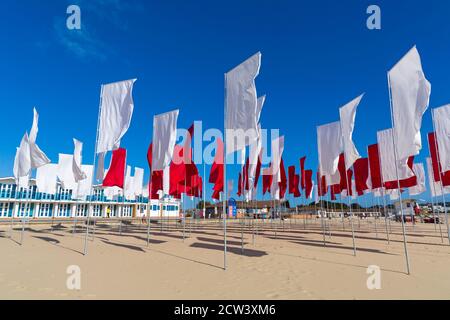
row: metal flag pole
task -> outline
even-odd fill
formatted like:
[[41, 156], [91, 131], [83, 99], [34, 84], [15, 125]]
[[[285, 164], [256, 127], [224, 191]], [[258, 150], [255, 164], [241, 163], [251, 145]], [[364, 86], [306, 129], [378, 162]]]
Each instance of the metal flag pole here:
[[444, 188], [441, 173], [440, 166], [441, 168], [440, 162], [440, 158], [439, 154], [437, 136], [437, 132], [435, 128], [434, 116], [434, 112], [435, 111], [431, 110], [432, 118], [433, 130], [435, 133], [435, 143], [434, 143], [436, 155], [437, 155], [437, 164], [439, 171], [438, 173], [441, 191], [441, 193], [444, 209], [444, 213], [447, 229], [449, 245], [450, 245], [450, 232], [448, 214], [447, 210], [446, 203]]
[[[432, 204], [432, 210], [434, 218], [435, 232], [436, 230], [436, 213], [433, 198], [433, 196], [431, 196]], [[441, 241], [442, 243], [444, 242], [443, 237], [441, 224], [440, 219], [440, 213], [439, 216], [439, 228]], [[436, 190], [435, 185], [433, 182], [433, 189], [435, 196], [436, 194]], [[434, 177], [432, 177], [430, 178], [434, 181]]]
[[152, 170], [150, 170], [149, 187], [149, 194], [147, 208], [147, 247], [148, 247], [150, 243], [150, 239], [151, 231], [150, 229], [151, 223], [150, 217], [152, 208]]
[[203, 170], [204, 168], [203, 177], [203, 220], [206, 221], [206, 164], [204, 159], [203, 161]]
[[[91, 194], [89, 197], [89, 204], [92, 205], [92, 199], [94, 191], [94, 185], [96, 181], [95, 171], [96, 167], [96, 163], [97, 149], [98, 143], [99, 129], [102, 107], [103, 85], [102, 83], [101, 88], [101, 90], [100, 97], [98, 118], [96, 136], [94, 154], [93, 164], [92, 183], [91, 190]], [[87, 246], [89, 231], [90, 215], [89, 208], [88, 206], [87, 215], [86, 226], [86, 230], [84, 242], [84, 250], [83, 254], [87, 256], [88, 250], [88, 246]]]
[[394, 152], [396, 173], [397, 179], [400, 204], [401, 216], [401, 223], [402, 227], [403, 239], [405, 255], [407, 271], [408, 276], [410, 273], [410, 269], [408, 252], [407, 247], [407, 243], [405, 227], [402, 198], [402, 193], [400, 187], [400, 182], [399, 175], [398, 171], [397, 148], [395, 140], [395, 126], [393, 114], [393, 110], [390, 81], [389, 73], [387, 74], [388, 84], [389, 97], [390, 103], [390, 107], [392, 127], [392, 139], [394, 148]]
[[[380, 154], [379, 151], [378, 145], [377, 143], [378, 158], [378, 162], [380, 170], [380, 175], [381, 185], [380, 190], [383, 201], [383, 205], [385, 218], [385, 223], [387, 239], [388, 244], [390, 244], [390, 239], [389, 230], [391, 226], [390, 225], [390, 219], [388, 218], [388, 214], [386, 206], [385, 191], [384, 186], [383, 175], [382, 171], [383, 172], [381, 161], [379, 154]], [[389, 224], [389, 229], [388, 227]]]
[[226, 124], [227, 100], [227, 75], [225, 72], [224, 77], [224, 143], [223, 141], [224, 147], [224, 152], [223, 173], [224, 175], [222, 199], [223, 203], [223, 224], [224, 246], [224, 270], [227, 270], [227, 228], [226, 211], [227, 191], [226, 166], [227, 149], [226, 148], [227, 133]]
[[[349, 182], [348, 175], [348, 170], [346, 165], [345, 156], [344, 157], [345, 177], [346, 178], [347, 190], [347, 196], [349, 207], [352, 236], [353, 248], [353, 255], [356, 256], [356, 248], [355, 237], [353, 219], [353, 213], [350, 198], [352, 197], [350, 196], [352, 189], [352, 181]], [[343, 143], [344, 145], [344, 149], [346, 149], [345, 143], [345, 139], [342, 138]], [[342, 124], [340, 121], [341, 131], [342, 133]]]

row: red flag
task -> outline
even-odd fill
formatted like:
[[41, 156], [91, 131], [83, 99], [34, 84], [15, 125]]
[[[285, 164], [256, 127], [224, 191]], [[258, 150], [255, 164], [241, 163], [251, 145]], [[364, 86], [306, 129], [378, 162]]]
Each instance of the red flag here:
[[184, 185], [186, 174], [186, 168], [185, 164], [183, 160], [184, 154], [184, 148], [178, 145], [175, 145], [174, 150], [174, 161], [171, 162], [170, 167], [170, 185], [169, 194], [173, 196], [179, 193], [185, 192], [185, 185]]
[[306, 186], [305, 166], [306, 157], [302, 157], [300, 160], [300, 165], [301, 183], [301, 189], [304, 190], [305, 190]]
[[367, 185], [367, 181], [369, 174], [369, 163], [368, 158], [361, 158], [357, 160], [356, 160], [353, 166], [354, 167], [355, 175], [355, 182], [356, 190], [360, 196], [364, 194], [364, 191], [370, 189]]
[[155, 171], [153, 172], [152, 173], [151, 182], [149, 185], [149, 194], [151, 194], [151, 199], [159, 199], [158, 191], [163, 190], [163, 171]]
[[299, 189], [300, 177], [300, 175], [299, 174], [295, 174], [294, 179], [294, 187], [295, 185], [294, 194], [293, 193], [295, 199], [296, 198], [297, 198], [301, 196], [301, 193]]
[[223, 141], [219, 138], [217, 138], [217, 145], [215, 158], [212, 166], [210, 172], [209, 178], [209, 182], [214, 184], [213, 191], [212, 199], [220, 200], [220, 192], [223, 192], [224, 188], [224, 148]]
[[284, 163], [283, 159], [281, 157], [280, 168], [280, 172], [281, 180], [279, 183], [280, 191], [279, 189], [281, 199], [285, 197], [286, 192], [287, 188], [287, 179], [285, 170]]
[[375, 189], [382, 187], [382, 182], [380, 166], [379, 152], [378, 148], [378, 144], [375, 144], [368, 146], [368, 155], [370, 170], [370, 175], [372, 184], [372, 188]]
[[288, 192], [289, 194], [293, 194], [295, 191], [295, 166], [290, 166], [288, 167], [289, 185]]
[[327, 191], [326, 176], [321, 176], [319, 170], [317, 173], [318, 189], [318, 193], [319, 197], [324, 196], [326, 195]]
[[[414, 176], [407, 179], [400, 180], [400, 188], [408, 188], [417, 185], [417, 178], [414, 174]], [[384, 183], [385, 188], [388, 189], [397, 189], [399, 188], [398, 183], [397, 181], [389, 181]], [[408, 167], [412, 170], [413, 170], [414, 158], [414, 156], [412, 156], [408, 158]]]
[[261, 164], [261, 155], [258, 156], [258, 161], [257, 163], [255, 175], [254, 187], [256, 190], [258, 183], [259, 178], [260, 176], [262, 162]]
[[238, 181], [238, 190], [237, 195], [240, 197], [242, 194], [242, 175], [240, 171]]
[[450, 170], [445, 172], [446, 173], [442, 173], [442, 168], [439, 161], [438, 160], [438, 154], [436, 151], [440, 152], [439, 151], [436, 141], [435, 133], [433, 132], [428, 134], [428, 138], [430, 154], [431, 155], [434, 178], [434, 182], [442, 181], [443, 186], [450, 186]]
[[305, 197], [309, 197], [313, 188], [313, 180], [312, 182], [313, 171], [311, 170], [306, 170], [304, 171], [305, 175]]
[[112, 156], [111, 164], [109, 169], [103, 182], [103, 187], [112, 187], [117, 186], [115, 187], [123, 188], [124, 184], [124, 180], [126, 160], [126, 150], [122, 148], [113, 151]]
[[263, 175], [263, 194], [264, 196], [266, 192], [270, 192], [271, 187], [272, 183], [273, 176], [271, 175]]
[[[338, 170], [340, 174], [340, 184], [339, 182], [340, 187], [340, 191], [335, 194], [337, 194], [343, 191], [344, 190], [349, 189], [348, 186], [348, 185], [351, 181], [351, 179], [347, 179], [345, 175], [346, 170], [345, 169], [345, 157], [343, 153], [341, 154], [340, 155], [338, 165]], [[350, 169], [348, 169], [347, 172], [347, 178], [350, 174]]]
[[249, 159], [247, 156], [246, 162], [243, 168], [243, 182], [245, 190], [249, 190]]
[[336, 200], [336, 194], [340, 194], [341, 190], [340, 191], [340, 186], [339, 184], [335, 184], [335, 185], [330, 186], [331, 198], [332, 201]]

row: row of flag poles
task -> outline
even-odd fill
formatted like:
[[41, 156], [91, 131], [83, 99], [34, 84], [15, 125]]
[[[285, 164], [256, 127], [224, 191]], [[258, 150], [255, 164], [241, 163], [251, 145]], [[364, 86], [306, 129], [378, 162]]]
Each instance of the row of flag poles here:
[[[333, 202], [339, 194], [342, 200], [346, 196], [349, 207], [354, 255], [357, 251], [351, 202], [355, 197], [370, 193], [375, 197], [382, 198], [385, 207], [385, 197], [389, 196], [391, 200], [400, 199], [402, 228], [407, 271], [410, 272], [402, 203], [402, 193], [408, 189], [411, 196], [425, 192], [425, 166], [421, 163], [414, 163], [414, 157], [418, 155], [422, 147], [420, 130], [423, 116], [428, 107], [432, 87], [424, 75], [418, 50], [414, 47], [387, 73], [392, 127], [377, 132], [377, 143], [367, 146], [367, 157], [362, 157], [355, 146], [353, 139], [357, 109], [363, 99], [364, 93], [339, 108], [339, 121], [317, 126], [318, 165], [315, 183], [313, 178], [314, 172], [305, 168], [306, 157], [302, 157], [299, 164], [300, 172], [296, 173], [296, 166], [288, 166], [287, 175], [283, 157], [285, 146], [285, 137], [281, 136], [271, 140], [271, 162], [266, 168], [262, 168], [262, 128], [260, 120], [266, 97], [257, 95], [256, 79], [259, 74], [262, 56], [260, 51], [224, 75], [224, 140], [216, 138], [216, 153], [207, 181], [213, 185], [211, 198], [223, 202], [224, 269], [227, 269], [227, 229], [228, 203], [233, 187], [233, 179], [227, 178], [227, 157], [240, 152], [242, 165], [237, 182], [237, 193], [247, 202], [257, 200], [258, 181], [262, 180], [262, 196], [268, 193], [273, 201], [286, 199], [286, 193], [295, 198], [303, 196], [305, 202], [314, 198], [314, 202], [321, 205], [321, 215], [323, 219], [323, 198], [328, 195]], [[121, 146], [121, 141], [130, 126], [134, 108], [132, 91], [136, 79], [101, 85], [98, 120], [93, 165], [82, 165], [82, 143], [74, 138], [74, 151], [72, 155], [60, 154], [58, 164], [53, 164], [36, 143], [38, 130], [38, 112], [34, 110], [33, 124], [29, 134], [25, 133], [15, 155], [14, 174], [17, 184], [22, 187], [28, 186], [32, 171], [36, 169], [36, 184], [40, 192], [55, 194], [58, 179], [63, 188], [72, 190], [75, 199], [92, 198], [94, 186], [99, 184], [104, 187], [108, 198], [122, 193], [124, 201], [143, 195], [152, 200], [170, 196], [183, 201], [184, 197], [204, 198], [206, 176], [201, 177], [192, 155], [192, 141], [195, 129], [194, 124], [187, 130], [183, 145], [176, 145], [179, 109], [154, 116], [152, 140], [147, 152], [150, 175], [148, 186], [143, 187], [144, 169], [136, 168], [133, 177], [131, 167], [127, 165], [127, 150]], [[428, 135], [430, 157], [425, 160], [432, 198], [442, 197], [445, 206], [445, 194], [450, 193], [450, 105], [432, 109], [433, 132]], [[236, 139], [236, 132], [254, 132], [244, 140]], [[147, 209], [148, 229], [147, 244], [150, 236], [150, 200]], [[84, 251], [87, 255], [87, 241], [89, 233], [89, 218], [88, 214]], [[108, 153], [112, 153], [109, 168], [105, 170], [105, 160]], [[450, 244], [450, 232], [447, 214], [445, 214], [448, 237]], [[389, 242], [388, 220], [385, 214], [387, 239]]]

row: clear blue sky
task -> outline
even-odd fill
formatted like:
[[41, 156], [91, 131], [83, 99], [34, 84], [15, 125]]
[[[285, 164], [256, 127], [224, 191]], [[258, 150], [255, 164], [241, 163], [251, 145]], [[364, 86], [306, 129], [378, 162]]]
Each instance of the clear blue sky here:
[[[432, 84], [431, 107], [439, 106], [450, 102], [450, 3], [446, 1], [302, 1], [268, 0], [187, 1], [55, 0], [27, 1], [5, 0], [0, 18], [0, 32], [2, 40], [0, 90], [2, 133], [0, 137], [0, 175], [11, 175], [15, 150], [23, 134], [31, 126], [33, 105], [40, 113], [38, 144], [55, 163], [59, 153], [71, 153], [73, 136], [84, 142], [84, 164], [92, 161], [101, 84], [135, 77], [139, 79], [134, 89], [135, 111], [131, 127], [121, 144], [128, 149], [128, 163], [146, 168], [146, 150], [151, 139], [153, 115], [179, 107], [180, 112], [179, 126], [187, 128], [194, 120], [203, 120], [205, 128], [223, 128], [223, 73], [258, 51], [262, 52], [262, 68], [257, 84], [259, 94], [268, 94], [261, 121], [265, 128], [280, 128], [286, 136], [285, 163], [298, 165], [298, 158], [308, 155], [307, 166], [315, 169], [317, 165], [316, 126], [339, 119], [338, 108], [361, 93], [366, 93], [358, 111], [354, 139], [361, 154], [366, 155], [365, 146], [376, 142], [376, 131], [390, 127], [389, 105], [386, 73], [415, 43], [421, 55], [425, 74]], [[82, 31], [70, 31], [65, 28], [66, 9], [69, 4], [79, 4], [82, 12]], [[381, 6], [382, 31], [371, 31], [366, 28], [366, 9], [371, 3]], [[425, 133], [431, 130], [431, 116], [429, 110], [424, 118], [422, 134], [424, 148], [417, 161], [423, 161], [428, 152]]]

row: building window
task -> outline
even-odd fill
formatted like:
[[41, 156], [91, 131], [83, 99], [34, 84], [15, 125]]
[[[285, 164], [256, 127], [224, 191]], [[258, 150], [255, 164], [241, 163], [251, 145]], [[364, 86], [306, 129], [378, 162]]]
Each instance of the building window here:
[[33, 215], [34, 204], [30, 203], [21, 203], [19, 206], [18, 218], [19, 217], [32, 217]]
[[124, 206], [123, 209], [122, 213], [122, 217], [131, 217], [131, 206]]
[[60, 204], [58, 207], [58, 217], [70, 217], [70, 205], [68, 204]]
[[93, 216], [96, 217], [100, 217], [102, 216], [101, 205], [94, 205], [93, 208]]
[[78, 217], [86, 217], [87, 215], [88, 209], [88, 205], [86, 204], [80, 204], [78, 205], [77, 206], [76, 216]]
[[11, 203], [3, 202], [1, 203], [0, 204], [0, 217], [6, 218], [7, 217], [12, 217], [12, 212], [13, 204]]
[[40, 205], [38, 215], [40, 217], [51, 217], [52, 215], [53, 205], [54, 204], [44, 203]]

